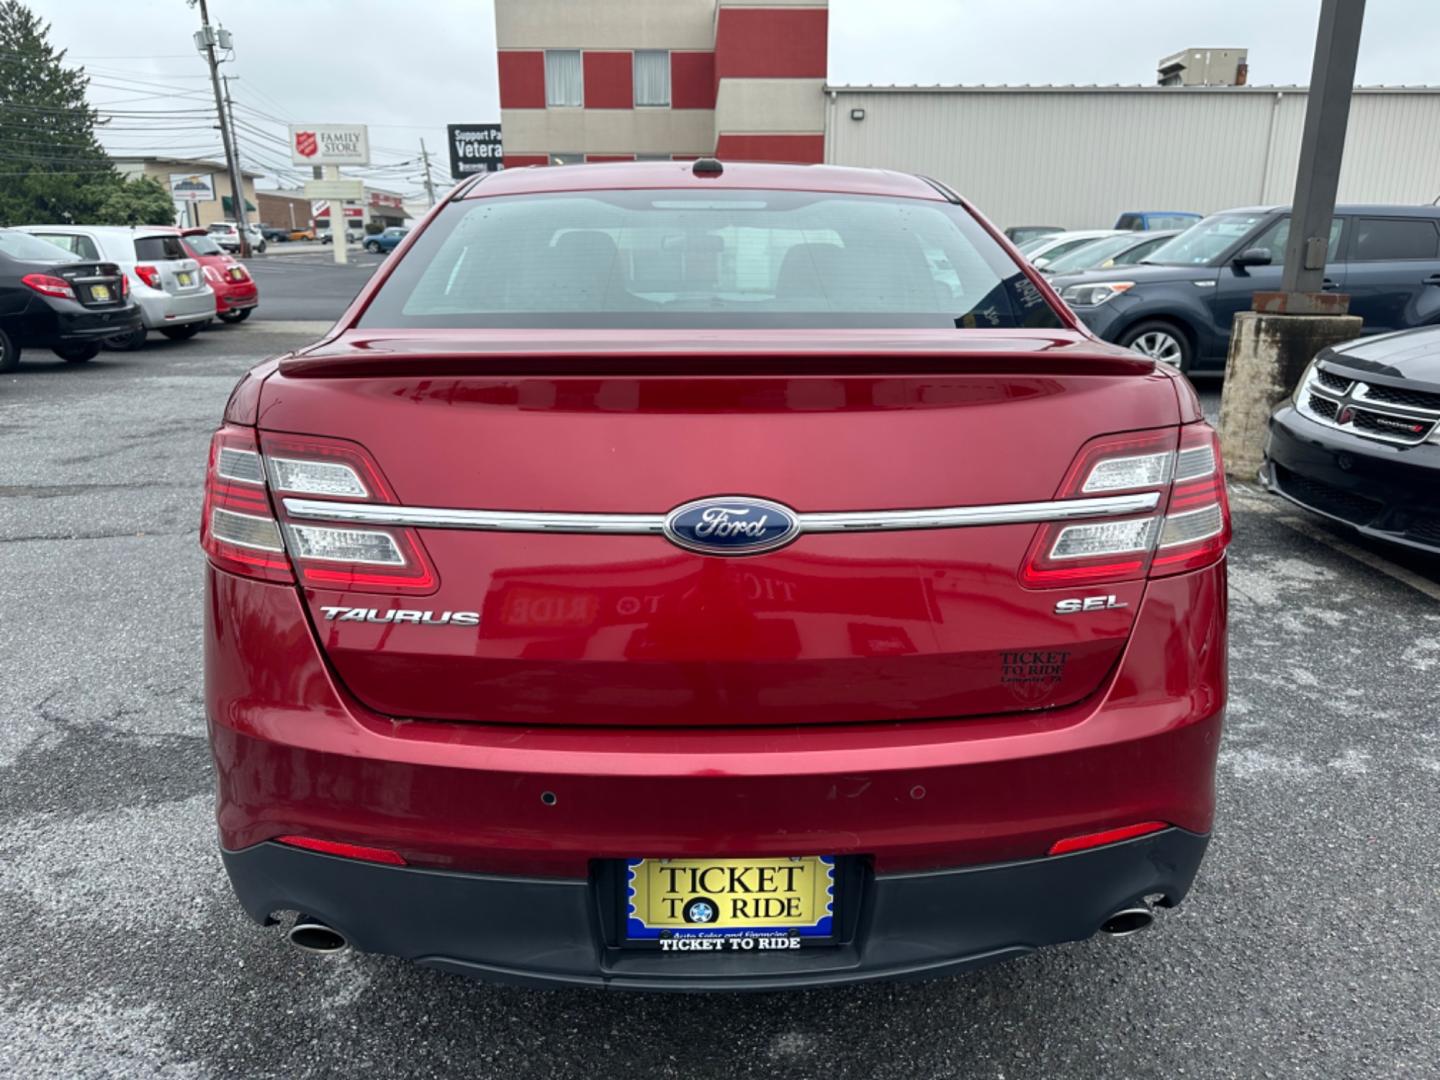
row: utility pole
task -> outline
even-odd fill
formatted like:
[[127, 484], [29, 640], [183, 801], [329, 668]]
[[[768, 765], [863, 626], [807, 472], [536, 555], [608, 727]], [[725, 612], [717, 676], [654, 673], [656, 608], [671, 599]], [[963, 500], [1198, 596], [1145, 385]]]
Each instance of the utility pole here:
[[[1234, 316], [1219, 418], [1219, 430], [1226, 473], [1249, 482], [1263, 469], [1262, 482], [1270, 483], [1264, 456], [1269, 417], [1275, 406], [1291, 394], [1305, 369], [1321, 349], [1361, 334], [1362, 319], [1348, 314], [1349, 297], [1324, 285], [1330, 233], [1334, 211], [1366, 0], [1321, 0], [1295, 189], [1279, 292], [1255, 291], [1252, 310]], [[1223, 271], [1241, 276], [1249, 272], [1239, 261]]]
[[[238, 134], [233, 111], [233, 103], [229, 88], [230, 77], [222, 76], [223, 90], [235, 171], [240, 176], [241, 190], [236, 220], [241, 232], [245, 232], [248, 215], [243, 192], [244, 173], [238, 145]], [[247, 251], [248, 238], [242, 242], [242, 252]], [[232, 204], [238, 201], [232, 196]]]
[[[1347, 126], [1365, 6], [1364, 0], [1329, 0], [1322, 4], [1306, 110], [1289, 235], [1287, 239], [1281, 291], [1290, 296], [1321, 293]], [[1284, 310], [1296, 312], [1293, 299]], [[1324, 308], [1324, 313], [1334, 313], [1332, 308]]]
[[428, 203], [432, 208], [436, 202], [433, 182], [431, 177], [429, 159], [423, 138], [420, 138], [420, 144], [424, 174], [424, 183], [427, 194]]
[[230, 181], [232, 206], [236, 223], [238, 227], [240, 254], [243, 259], [251, 255], [247, 228], [243, 184], [221, 87], [216, 51], [217, 35], [209, 23], [207, 0], [198, 0], [202, 21], [202, 29], [194, 37], [198, 48], [205, 56], [209, 69]]

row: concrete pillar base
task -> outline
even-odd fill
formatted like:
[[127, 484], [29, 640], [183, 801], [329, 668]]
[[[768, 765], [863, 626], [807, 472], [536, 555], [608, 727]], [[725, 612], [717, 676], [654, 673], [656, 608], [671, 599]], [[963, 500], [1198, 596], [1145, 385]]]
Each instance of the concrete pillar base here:
[[1322, 348], [1359, 336], [1363, 320], [1359, 316], [1270, 314], [1243, 311], [1234, 317], [1219, 419], [1219, 432], [1227, 475], [1252, 481], [1261, 465], [1269, 415], [1293, 390], [1308, 364]]

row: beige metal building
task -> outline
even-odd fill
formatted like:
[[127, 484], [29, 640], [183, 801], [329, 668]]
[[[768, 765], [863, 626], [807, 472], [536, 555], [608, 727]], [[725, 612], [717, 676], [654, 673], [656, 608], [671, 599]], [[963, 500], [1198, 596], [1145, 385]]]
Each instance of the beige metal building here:
[[[929, 175], [954, 186], [1000, 226], [1035, 224], [1080, 228], [1112, 226], [1120, 213], [1131, 210], [1212, 211], [1239, 206], [1288, 203], [1292, 197], [1306, 100], [1306, 87], [865, 87], [827, 86], [825, 160], [831, 163], [896, 169]], [[1428, 204], [1440, 196], [1440, 87], [1357, 88], [1352, 105], [1339, 197], [1344, 202]]]
[[[215, 198], [192, 202], [177, 201], [177, 222], [208, 227], [213, 222], [234, 220], [229, 173], [224, 164], [206, 160], [153, 156], [117, 157], [112, 159], [117, 171], [129, 178], [144, 176], [156, 180], [169, 190], [171, 176], [185, 174], [208, 179]], [[254, 181], [265, 174], [242, 169], [242, 181], [250, 222], [256, 221], [257, 208]]]

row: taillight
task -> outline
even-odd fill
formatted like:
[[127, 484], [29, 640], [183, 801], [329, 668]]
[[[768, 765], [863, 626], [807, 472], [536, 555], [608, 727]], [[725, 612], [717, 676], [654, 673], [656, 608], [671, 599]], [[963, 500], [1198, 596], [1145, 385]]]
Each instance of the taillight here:
[[1182, 428], [1171, 494], [1150, 571], [1152, 577], [1172, 574], [1209, 565], [1222, 556], [1231, 539], [1232, 527], [1217, 435], [1207, 424], [1196, 424]]
[[346, 440], [286, 435], [266, 435], [261, 438], [268, 482], [280, 514], [287, 544], [301, 583], [321, 588], [388, 593], [392, 592], [429, 593], [438, 588], [438, 578], [416, 531], [410, 528], [362, 527], [297, 518], [285, 512], [285, 499], [353, 500], [397, 504], [398, 500], [374, 461], [362, 447]]
[[1230, 539], [1230, 521], [1216, 435], [1210, 427], [1202, 423], [1181, 428], [1178, 439], [1174, 428], [1095, 438], [1083, 447], [1063, 480], [1058, 497], [1065, 500], [1153, 494], [1153, 507], [1120, 517], [1102, 517], [1047, 523], [1038, 529], [1021, 571], [1022, 584], [1037, 588], [1120, 581], [1171, 574], [1208, 565], [1222, 555]]
[[207, 264], [202, 267], [203, 276], [209, 281], [215, 284], [221, 284], [224, 280], [219, 272], [212, 266]]
[[[364, 527], [300, 518], [285, 512], [286, 498], [399, 502], [374, 461], [360, 445], [339, 439], [265, 434], [258, 447], [250, 430], [226, 426], [217, 433], [211, 452], [210, 484], [218, 491], [234, 499], [229, 487], [239, 483], [254, 500], [246, 512], [258, 520], [262, 503], [266, 524], [232, 517], [239, 508], [207, 498], [201, 543], [218, 566], [271, 580], [298, 580], [303, 585], [346, 591], [428, 593], [438, 588], [438, 577], [416, 530], [402, 527]], [[255, 568], [253, 551], [263, 543], [265, 552], [278, 558], [278, 563]], [[234, 552], [218, 545], [247, 547], [247, 558], [234, 565]]]
[[128, 279], [122, 272], [119, 277], [119, 294], [121, 298], [128, 297], [129, 291]]
[[157, 289], [161, 288], [161, 274], [157, 267], [146, 264], [137, 264], [134, 269], [136, 274], [148, 287]]
[[76, 296], [71, 285], [63, 279], [55, 276], [43, 274], [28, 274], [21, 278], [22, 284], [37, 292], [47, 296], [71, 300], [75, 300]]
[[200, 530], [201, 546], [215, 566], [232, 573], [269, 581], [294, 582], [294, 578], [281, 535], [279, 523], [274, 517], [264, 479], [263, 467], [253, 429], [226, 425], [212, 436]]

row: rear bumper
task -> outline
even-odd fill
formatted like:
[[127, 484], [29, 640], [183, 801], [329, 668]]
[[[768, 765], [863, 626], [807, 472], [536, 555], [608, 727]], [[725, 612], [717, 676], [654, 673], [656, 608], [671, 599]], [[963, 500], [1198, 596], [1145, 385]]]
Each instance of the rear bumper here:
[[1359, 437], [1315, 422], [1301, 415], [1292, 405], [1285, 404], [1271, 416], [1261, 479], [1271, 491], [1313, 512], [1348, 525], [1367, 536], [1427, 551], [1440, 552], [1440, 445], [1399, 446]]
[[99, 341], [110, 336], [135, 329], [142, 325], [141, 312], [135, 304], [104, 310], [93, 310], [71, 301], [46, 301], [37, 299], [16, 322], [13, 332], [21, 346], [36, 347], [55, 347]]
[[146, 295], [140, 296], [136, 290], [138, 302], [143, 314], [145, 327], [152, 330], [202, 321], [212, 318], [216, 312], [214, 291], [207, 286], [202, 290], [182, 295], [173, 295], [152, 290]]
[[256, 307], [258, 303], [258, 290], [252, 286], [248, 290], [232, 292], [215, 291], [215, 308], [217, 313], [236, 311]]
[[1028, 953], [1038, 947], [1090, 937], [1110, 914], [1158, 893], [1170, 907], [1184, 899], [1198, 868], [1209, 838], [1174, 828], [1131, 841], [1072, 855], [924, 873], [864, 876], [855, 915], [836, 946], [777, 952], [665, 953], [614, 948], [617, 931], [598, 882], [475, 875], [362, 863], [268, 843], [222, 855], [234, 889], [248, 915], [262, 923], [273, 911], [298, 910], [321, 918], [364, 951], [399, 955], [430, 966], [499, 981], [538, 985], [570, 985], [645, 990], [765, 990], [946, 974]]

